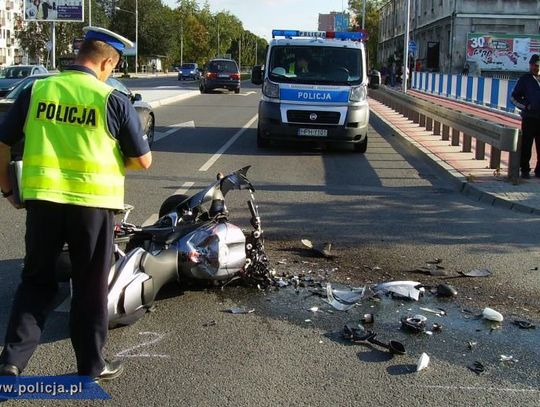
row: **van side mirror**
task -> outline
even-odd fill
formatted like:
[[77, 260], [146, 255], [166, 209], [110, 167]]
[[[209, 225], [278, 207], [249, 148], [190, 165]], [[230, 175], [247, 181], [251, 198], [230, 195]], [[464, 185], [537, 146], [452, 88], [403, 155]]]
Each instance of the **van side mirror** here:
[[257, 65], [252, 68], [251, 77], [251, 82], [256, 85], [262, 85], [263, 81], [263, 77], [264, 71], [261, 65]]

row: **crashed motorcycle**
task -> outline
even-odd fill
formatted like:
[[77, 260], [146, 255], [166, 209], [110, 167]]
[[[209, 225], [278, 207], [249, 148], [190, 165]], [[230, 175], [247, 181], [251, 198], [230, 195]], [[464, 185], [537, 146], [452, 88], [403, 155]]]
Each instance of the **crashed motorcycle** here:
[[[158, 220], [151, 225], [140, 227], [129, 223], [127, 219], [133, 207], [127, 205], [122, 221], [115, 225], [115, 258], [108, 277], [108, 304], [109, 328], [131, 324], [140, 318], [152, 307], [157, 294], [164, 285], [172, 281], [198, 280], [215, 281], [225, 283], [237, 278], [266, 286], [271, 283], [269, 264], [265, 250], [261, 221], [255, 199], [253, 186], [247, 177], [248, 166], [225, 176], [218, 174], [217, 180], [204, 189], [191, 196], [173, 195], [166, 199], [160, 207]], [[229, 221], [229, 216], [224, 197], [232, 190], [246, 190], [250, 193], [247, 203], [250, 214], [251, 231], [246, 232]], [[120, 249], [125, 243], [125, 250]]]

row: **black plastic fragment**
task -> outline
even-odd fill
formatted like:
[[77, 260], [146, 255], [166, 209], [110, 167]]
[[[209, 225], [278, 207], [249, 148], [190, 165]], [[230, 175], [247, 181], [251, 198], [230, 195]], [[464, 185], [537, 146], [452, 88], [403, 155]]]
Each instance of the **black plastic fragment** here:
[[475, 373], [479, 375], [485, 372], [485, 368], [483, 364], [481, 362], [477, 361], [476, 361], [472, 363], [474, 364], [469, 365], [468, 368]]
[[401, 327], [405, 330], [414, 333], [420, 333], [425, 331], [425, 321], [417, 318], [411, 317], [402, 317], [401, 320]]
[[536, 327], [535, 325], [527, 321], [523, 320], [514, 320], [513, 323], [519, 327], [521, 329], [535, 329]]

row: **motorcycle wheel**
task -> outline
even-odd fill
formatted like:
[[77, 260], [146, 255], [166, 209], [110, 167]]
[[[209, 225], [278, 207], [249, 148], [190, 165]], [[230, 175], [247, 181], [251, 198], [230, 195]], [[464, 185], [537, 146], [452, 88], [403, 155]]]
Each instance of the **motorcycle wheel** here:
[[188, 195], [182, 194], [176, 194], [168, 197], [162, 204], [159, 210], [159, 215], [158, 213], [159, 218], [172, 211], [173, 211], [176, 206], [189, 197]]

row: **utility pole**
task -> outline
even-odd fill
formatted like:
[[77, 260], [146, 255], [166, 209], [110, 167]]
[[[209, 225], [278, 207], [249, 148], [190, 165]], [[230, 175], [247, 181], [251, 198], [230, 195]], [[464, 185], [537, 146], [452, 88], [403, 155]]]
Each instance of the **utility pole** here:
[[180, 60], [180, 66], [184, 65], [183, 64], [183, 22], [181, 25], [181, 39]]
[[255, 40], [255, 64], [253, 65], [257, 65], [258, 56], [257, 55], [257, 47], [258, 45], [256, 37]]
[[92, 26], [92, 11], [91, 6], [92, 0], [88, 0], [89, 19], [89, 24], [87, 25]]
[[407, 93], [407, 83], [408, 77], [407, 73], [408, 65], [408, 60], [409, 38], [409, 32], [410, 26], [409, 28], [410, 6], [410, 0], [406, 0], [405, 20], [404, 41], [403, 57], [402, 84], [403, 93]]
[[215, 57], [219, 58], [220, 56], [220, 39], [219, 26], [219, 22], [218, 20], [217, 27], [217, 56]]
[[239, 51], [238, 60], [239, 70], [241, 73], [241, 44], [242, 38], [240, 35], [239, 44]]
[[362, 30], [366, 29], [365, 28], [365, 23], [366, 5], [366, 0], [363, 0], [362, 13]]

